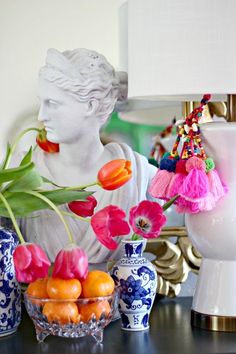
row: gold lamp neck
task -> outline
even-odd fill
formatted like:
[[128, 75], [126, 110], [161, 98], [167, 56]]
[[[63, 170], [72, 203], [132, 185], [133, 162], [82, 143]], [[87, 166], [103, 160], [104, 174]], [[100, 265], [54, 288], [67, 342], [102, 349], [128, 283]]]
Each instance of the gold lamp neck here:
[[[215, 114], [219, 117], [225, 117], [228, 122], [236, 122], [236, 94], [228, 94], [227, 97], [227, 108], [225, 102], [210, 102], [208, 103], [210, 114], [214, 113]], [[188, 102], [183, 102], [182, 107], [182, 111], [183, 117], [187, 117], [192, 111], [199, 102], [187, 101]]]
[[236, 94], [230, 94], [228, 95], [227, 96], [227, 121], [230, 122], [235, 122], [236, 120]]

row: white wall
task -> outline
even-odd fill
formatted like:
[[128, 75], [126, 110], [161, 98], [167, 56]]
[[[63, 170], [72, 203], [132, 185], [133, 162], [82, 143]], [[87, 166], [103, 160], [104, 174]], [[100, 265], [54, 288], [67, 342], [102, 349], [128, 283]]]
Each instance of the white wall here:
[[125, 0], [0, 0], [0, 105], [1, 109], [0, 120], [0, 161], [7, 141], [20, 127], [30, 126], [37, 116], [38, 105], [37, 96], [37, 80], [39, 68], [44, 65], [47, 49], [53, 47], [59, 50], [75, 49], [81, 47], [90, 48], [103, 54], [118, 71], [122, 69], [119, 65], [120, 30], [119, 26], [120, 16], [120, 11]]

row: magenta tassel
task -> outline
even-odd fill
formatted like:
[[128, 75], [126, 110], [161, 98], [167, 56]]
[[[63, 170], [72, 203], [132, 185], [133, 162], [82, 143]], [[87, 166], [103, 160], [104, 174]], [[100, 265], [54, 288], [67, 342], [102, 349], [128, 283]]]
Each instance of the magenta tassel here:
[[[192, 202], [187, 200], [182, 197], [178, 197], [180, 198], [177, 198], [174, 204], [176, 204], [176, 209], [177, 213], [191, 213], [191, 214], [200, 212], [199, 211], [199, 203], [195, 202]], [[176, 195], [180, 193], [179, 192], [187, 176], [186, 175], [181, 173], [176, 173], [178, 174], [175, 174], [170, 183], [167, 193], [168, 198], [170, 199]]]
[[156, 174], [152, 180], [148, 191], [152, 197], [160, 199], [168, 200], [167, 193], [168, 187], [174, 175], [174, 173], [173, 172], [169, 172], [166, 170], [158, 170]]
[[192, 202], [187, 200], [182, 197], [180, 197], [177, 199], [177, 203], [176, 208], [177, 213], [184, 213], [195, 214], [199, 212], [200, 212], [199, 202]]
[[181, 196], [182, 196], [186, 199], [193, 202], [197, 202], [203, 198], [206, 197], [209, 192], [209, 184], [207, 176], [205, 172], [199, 169], [195, 168], [193, 168], [186, 177], [186, 178], [179, 192]]

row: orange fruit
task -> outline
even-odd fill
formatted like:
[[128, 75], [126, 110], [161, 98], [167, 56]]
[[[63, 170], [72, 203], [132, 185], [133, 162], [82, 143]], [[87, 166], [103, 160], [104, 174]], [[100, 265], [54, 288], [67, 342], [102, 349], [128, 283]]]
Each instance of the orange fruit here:
[[47, 317], [49, 323], [50, 322], [56, 322], [60, 324], [74, 323], [78, 323], [80, 320], [80, 316], [78, 310], [78, 308], [76, 304], [72, 302], [48, 302], [44, 305], [42, 313]]
[[98, 270], [94, 270], [89, 272], [86, 278], [86, 279], [81, 282], [82, 286], [82, 297], [94, 297], [107, 296], [112, 294], [114, 290], [115, 286], [114, 280], [112, 278], [109, 274], [103, 271]]
[[29, 284], [27, 288], [26, 293], [34, 297], [41, 298], [48, 298], [47, 287], [48, 276], [44, 278], [35, 280], [35, 281]]
[[55, 299], [70, 299], [75, 300], [80, 296], [82, 288], [81, 285], [80, 281], [77, 279], [66, 279], [56, 278], [50, 277], [49, 279], [48, 277], [47, 288], [47, 292], [49, 297]]
[[79, 306], [79, 310], [81, 317], [81, 321], [86, 322], [88, 322], [91, 318], [95, 316], [98, 321], [103, 313], [107, 316], [110, 314], [111, 310], [111, 308], [109, 303], [106, 299], [105, 301], [101, 301], [95, 302], [90, 303]]

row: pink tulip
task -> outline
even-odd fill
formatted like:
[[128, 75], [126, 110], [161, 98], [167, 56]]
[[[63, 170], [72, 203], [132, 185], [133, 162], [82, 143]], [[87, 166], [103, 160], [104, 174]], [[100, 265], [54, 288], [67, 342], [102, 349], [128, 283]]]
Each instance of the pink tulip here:
[[39, 278], [43, 278], [48, 275], [48, 271], [50, 264], [50, 262], [47, 256], [43, 250], [39, 245], [31, 243], [24, 243], [24, 244], [17, 246], [13, 254], [14, 266], [15, 264], [16, 277], [19, 282], [28, 283], [35, 281]]
[[94, 212], [94, 208], [95, 208], [97, 204], [97, 200], [91, 195], [92, 196], [88, 196], [85, 201], [73, 201], [69, 203], [68, 204], [69, 209], [74, 213], [79, 216], [84, 217], [92, 216]]
[[88, 273], [88, 258], [85, 252], [76, 245], [74, 244], [69, 244], [57, 254], [54, 265], [54, 270], [51, 276], [66, 279], [72, 279], [74, 278], [82, 280], [85, 279]]
[[118, 246], [117, 242], [115, 242], [113, 238], [116, 236], [120, 236], [124, 235], [129, 234], [130, 230], [128, 223], [124, 220], [125, 216], [125, 212], [118, 207], [113, 205], [109, 205], [96, 213], [92, 216], [91, 221], [91, 225], [95, 233], [98, 240], [106, 247], [111, 250], [115, 250]]
[[130, 216], [129, 221], [135, 233], [145, 238], [154, 238], [158, 237], [160, 233], [162, 228], [166, 222], [166, 218], [163, 214], [163, 210], [161, 206], [156, 202], [146, 201], [146, 200], [141, 202], [136, 206], [130, 209]]

